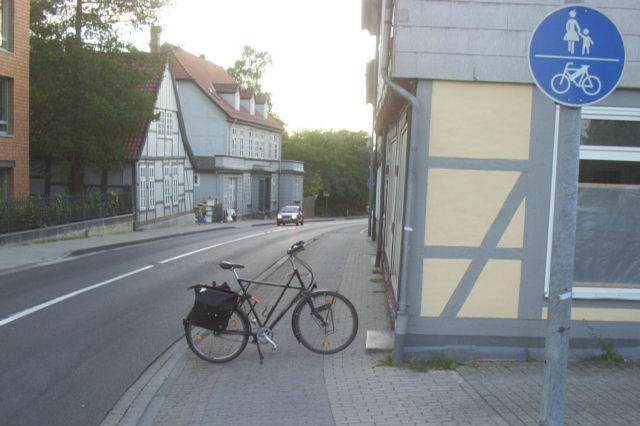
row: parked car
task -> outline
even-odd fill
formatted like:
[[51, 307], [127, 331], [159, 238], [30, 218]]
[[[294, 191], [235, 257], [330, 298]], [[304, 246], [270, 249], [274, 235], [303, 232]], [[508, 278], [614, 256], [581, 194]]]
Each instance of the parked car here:
[[296, 226], [304, 224], [304, 218], [300, 206], [285, 206], [281, 208], [277, 215], [277, 226], [284, 225], [288, 223], [295, 223]]

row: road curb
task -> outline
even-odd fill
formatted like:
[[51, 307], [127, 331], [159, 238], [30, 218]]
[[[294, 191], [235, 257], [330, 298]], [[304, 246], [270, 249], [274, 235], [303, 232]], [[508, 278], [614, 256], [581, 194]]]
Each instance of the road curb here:
[[139, 239], [104, 245], [74, 250], [69, 253], [70, 256], [79, 256], [90, 253], [134, 245], [147, 243], [171, 238], [191, 235], [194, 234], [199, 234], [207, 232], [221, 231], [222, 230], [236, 229], [235, 225], [234, 226], [224, 227], [205, 230], [199, 230], [165, 235], [161, 236]]
[[173, 344], [154, 361], [148, 367], [119, 400], [101, 422], [100, 426], [135, 426], [143, 424], [144, 418], [154, 417], [154, 407], [159, 407], [154, 402], [158, 397], [158, 391], [169, 379], [179, 362], [184, 356], [186, 352], [186, 346], [183, 335]]

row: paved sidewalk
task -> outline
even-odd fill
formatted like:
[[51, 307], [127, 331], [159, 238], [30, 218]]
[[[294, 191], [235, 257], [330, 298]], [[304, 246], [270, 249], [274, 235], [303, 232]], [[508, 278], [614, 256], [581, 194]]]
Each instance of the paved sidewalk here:
[[[323, 357], [309, 352], [292, 339], [286, 317], [275, 331], [279, 347], [276, 353], [265, 347], [265, 365], [259, 365], [256, 349], [251, 343], [239, 358], [227, 364], [213, 365], [197, 359], [182, 340], [160, 357], [125, 395], [106, 418], [102, 426], [165, 425], [331, 425], [404, 425], [538, 425], [544, 364], [540, 362], [480, 362], [475, 366], [462, 366], [455, 370], [420, 373], [401, 368], [376, 366], [383, 354], [365, 352], [366, 330], [391, 330], [391, 323], [385, 307], [383, 288], [373, 271], [374, 247], [364, 234], [346, 231], [325, 235], [312, 243], [301, 255], [313, 265], [320, 288], [337, 289], [355, 303], [359, 314], [360, 326], [358, 336], [352, 345], [340, 354]], [[600, 363], [575, 363], [570, 364], [565, 425], [623, 425], [640, 424], [640, 369], [638, 365], [619, 366]]]

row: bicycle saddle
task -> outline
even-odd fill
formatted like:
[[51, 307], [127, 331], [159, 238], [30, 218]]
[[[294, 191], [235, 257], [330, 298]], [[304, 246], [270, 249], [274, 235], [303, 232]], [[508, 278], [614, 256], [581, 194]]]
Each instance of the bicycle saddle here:
[[230, 270], [228, 269], [233, 269], [235, 268], [240, 269], [244, 268], [244, 265], [240, 264], [231, 263], [226, 261], [223, 261], [219, 263], [219, 266], [223, 269]]

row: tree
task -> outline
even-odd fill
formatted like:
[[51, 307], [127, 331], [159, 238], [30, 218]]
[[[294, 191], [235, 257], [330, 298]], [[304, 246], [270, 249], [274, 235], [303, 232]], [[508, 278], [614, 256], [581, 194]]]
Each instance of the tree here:
[[[307, 196], [329, 193], [328, 214], [343, 215], [348, 209], [350, 214], [365, 213], [368, 200], [368, 190], [367, 185], [369, 161], [369, 152], [366, 145], [369, 136], [366, 132], [307, 130], [283, 137], [282, 159], [304, 161], [305, 173], [303, 193]], [[325, 200], [318, 197], [317, 202], [319, 207], [318, 211], [324, 211]]]
[[154, 23], [159, 9], [168, 4], [171, 0], [31, 0], [31, 30], [35, 37], [61, 40], [68, 37], [74, 38], [78, 44], [83, 43], [88, 43], [98, 46], [102, 49], [122, 44], [118, 39], [118, 26], [127, 26], [136, 29], [145, 27]]
[[228, 68], [227, 71], [238, 83], [242, 87], [253, 91], [257, 94], [270, 95], [262, 90], [262, 82], [264, 75], [267, 66], [272, 64], [272, 59], [270, 54], [265, 51], [258, 51], [246, 44], [243, 48], [241, 59], [235, 61], [233, 67]]
[[152, 76], [148, 70], [161, 65], [149, 57], [141, 54], [107, 54], [84, 49], [73, 49], [55, 41], [33, 40], [31, 50], [30, 109], [31, 155], [35, 157], [55, 158], [66, 162], [69, 166], [72, 193], [83, 193], [84, 170], [86, 166], [92, 164], [104, 169], [116, 168], [127, 156], [122, 143], [130, 136], [140, 131], [144, 124], [154, 117], [154, 96], [141, 92], [140, 87]]
[[154, 98], [141, 92], [141, 87], [161, 65], [157, 59], [131, 50], [117, 38], [117, 23], [132, 22], [135, 27], [152, 23], [158, 8], [168, 0], [107, 0], [99, 1], [77, 0], [32, 0], [31, 19], [30, 112], [31, 154], [35, 157], [42, 156], [64, 160], [69, 164], [71, 180], [71, 193], [83, 192], [84, 169], [91, 164], [104, 168], [113, 168], [126, 159], [123, 143], [126, 139], [140, 131], [142, 126], [154, 117]]

